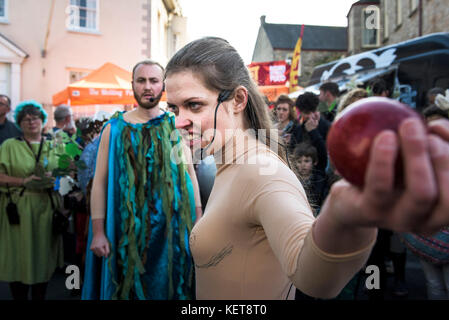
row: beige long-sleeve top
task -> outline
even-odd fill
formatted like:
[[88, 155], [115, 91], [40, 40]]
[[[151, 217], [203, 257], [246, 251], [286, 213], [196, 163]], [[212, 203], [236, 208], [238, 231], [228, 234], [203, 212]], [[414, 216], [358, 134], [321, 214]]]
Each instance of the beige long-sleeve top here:
[[216, 157], [217, 173], [212, 191], [203, 217], [193, 228], [190, 238], [190, 247], [195, 261], [197, 299], [294, 299], [295, 288], [292, 283], [307, 294], [324, 298], [336, 296], [350, 277], [362, 267], [368, 256], [372, 243], [368, 248], [352, 254], [342, 255], [330, 255], [323, 252], [314, 244], [311, 233], [314, 218], [304, 190], [294, 174], [279, 158], [264, 145], [251, 138], [245, 143], [227, 143], [222, 157]]

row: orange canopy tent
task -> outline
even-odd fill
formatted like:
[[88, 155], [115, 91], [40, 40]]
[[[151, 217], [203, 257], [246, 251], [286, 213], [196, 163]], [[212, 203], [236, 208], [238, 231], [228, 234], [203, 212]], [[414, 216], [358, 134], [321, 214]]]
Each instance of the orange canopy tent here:
[[[98, 69], [93, 71], [77, 82], [70, 84], [67, 88], [52, 96], [52, 102], [54, 106], [65, 104], [72, 106], [103, 104], [116, 104], [129, 105], [136, 104], [134, 97], [131, 83], [132, 77], [132, 73], [111, 63], [106, 63]], [[163, 99], [166, 97], [164, 93]]]
[[259, 91], [269, 99], [269, 101], [274, 101], [282, 94], [288, 94], [289, 92], [289, 87], [288, 87], [284, 85], [269, 85], [267, 86], [260, 86], [258, 87]]

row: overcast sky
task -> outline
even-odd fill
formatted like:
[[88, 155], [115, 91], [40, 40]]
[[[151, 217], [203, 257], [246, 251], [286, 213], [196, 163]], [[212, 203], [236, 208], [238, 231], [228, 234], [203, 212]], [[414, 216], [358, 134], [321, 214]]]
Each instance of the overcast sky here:
[[183, 11], [183, 15], [187, 17], [187, 24], [189, 39], [193, 40], [205, 36], [218, 36], [226, 39], [236, 48], [247, 65], [251, 62], [252, 55], [260, 24], [260, 16], [265, 15], [267, 23], [302, 24], [336, 26], [347, 26], [347, 14], [351, 6], [357, 0], [230, 0], [179, 0]]

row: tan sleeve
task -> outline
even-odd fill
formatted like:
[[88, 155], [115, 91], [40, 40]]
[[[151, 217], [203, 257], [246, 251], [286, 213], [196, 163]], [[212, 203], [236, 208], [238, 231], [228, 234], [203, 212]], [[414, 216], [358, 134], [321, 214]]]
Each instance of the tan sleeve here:
[[272, 249], [287, 276], [291, 279], [294, 285], [306, 294], [314, 297], [326, 299], [336, 297], [350, 280], [365, 264], [376, 240], [375, 236], [369, 246], [357, 252], [339, 255], [329, 254], [318, 248], [313, 240], [312, 232], [315, 219], [303, 188], [290, 171], [281, 168], [275, 178], [259, 176], [259, 182], [265, 181], [254, 195], [251, 205], [252, 218], [262, 226]]
[[262, 226], [272, 249], [274, 253], [281, 265], [283, 270], [289, 277], [294, 274], [297, 268], [298, 257], [303, 245], [304, 240], [312, 225], [315, 219], [305, 194], [304, 190], [294, 174], [290, 171], [280, 170], [276, 178], [268, 177], [264, 179], [268, 179], [255, 194], [251, 203], [251, 209], [253, 221]]
[[300, 290], [310, 296], [325, 299], [330, 299], [336, 297], [344, 287], [357, 272], [362, 269], [365, 264], [376, 241], [376, 236], [373, 240], [367, 247], [355, 252], [344, 254], [329, 254], [318, 248], [313, 239], [313, 226], [309, 231], [305, 239], [303, 247], [298, 259], [297, 270], [291, 278], [295, 286]]

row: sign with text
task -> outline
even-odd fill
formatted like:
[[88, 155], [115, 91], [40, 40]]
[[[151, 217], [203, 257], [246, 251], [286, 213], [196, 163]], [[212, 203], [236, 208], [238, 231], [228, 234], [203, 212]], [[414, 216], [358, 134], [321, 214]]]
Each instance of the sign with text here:
[[290, 65], [285, 62], [287, 61], [272, 61], [268, 62], [254, 62], [247, 66], [255, 82], [260, 86], [283, 85], [287, 82], [289, 75], [290, 69]]

